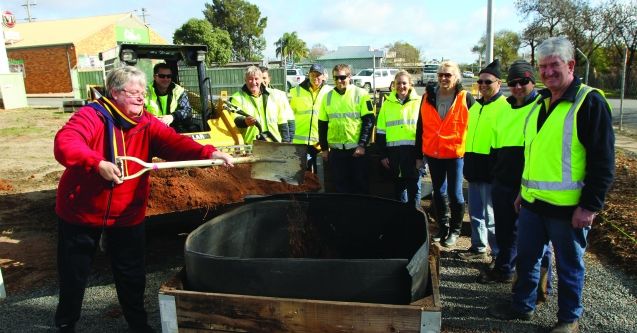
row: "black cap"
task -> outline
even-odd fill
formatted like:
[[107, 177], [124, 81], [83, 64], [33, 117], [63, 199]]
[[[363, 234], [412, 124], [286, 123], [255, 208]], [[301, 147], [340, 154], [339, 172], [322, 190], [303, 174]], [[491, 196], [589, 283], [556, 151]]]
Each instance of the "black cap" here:
[[499, 59], [495, 59], [495, 60], [480, 71], [479, 74], [486, 73], [494, 75], [495, 77], [499, 79], [501, 78], [501, 74], [500, 65]]
[[524, 60], [516, 60], [510, 65], [508, 72], [508, 76], [507, 80], [512, 81], [518, 79], [526, 78], [530, 79], [535, 84], [535, 73], [534, 69], [530, 63]]
[[313, 63], [309, 70], [309, 72], [313, 72], [311, 71], [317, 72], [323, 74], [323, 66], [317, 63], [314, 64]]

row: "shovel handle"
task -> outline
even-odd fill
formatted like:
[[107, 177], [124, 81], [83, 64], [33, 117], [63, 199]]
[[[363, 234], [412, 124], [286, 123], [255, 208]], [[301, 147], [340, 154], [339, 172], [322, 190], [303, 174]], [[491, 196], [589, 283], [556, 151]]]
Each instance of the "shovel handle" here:
[[[223, 165], [224, 161], [220, 159], [188, 160], [184, 161], [162, 162], [146, 162], [136, 157], [130, 156], [117, 156], [115, 159], [118, 166], [123, 173], [123, 165], [124, 161], [130, 161], [138, 164], [142, 166], [142, 169], [133, 174], [122, 177], [122, 180], [127, 180], [136, 178], [149, 171], [154, 170], [176, 168], [205, 167]], [[285, 162], [284, 160], [276, 159], [259, 158], [249, 157], [237, 157], [232, 159], [232, 163], [236, 164], [262, 162]]]

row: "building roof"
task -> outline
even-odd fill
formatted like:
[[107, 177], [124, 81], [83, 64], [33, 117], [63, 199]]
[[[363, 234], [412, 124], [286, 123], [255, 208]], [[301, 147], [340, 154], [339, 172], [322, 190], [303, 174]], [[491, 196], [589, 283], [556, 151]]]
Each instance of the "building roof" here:
[[375, 57], [383, 57], [385, 53], [381, 50], [374, 51], [368, 46], [339, 46], [336, 51], [326, 54], [319, 58], [318, 60], [350, 59], [373, 58], [375, 52]]
[[16, 48], [33, 47], [49, 45], [72, 44], [87, 38], [109, 26], [130, 18], [140, 20], [131, 12], [108, 15], [56, 20], [48, 20], [29, 22], [16, 24], [14, 28], [5, 30], [11, 30], [13, 36], [19, 35], [18, 40], [13, 43], [8, 39], [6, 49]]

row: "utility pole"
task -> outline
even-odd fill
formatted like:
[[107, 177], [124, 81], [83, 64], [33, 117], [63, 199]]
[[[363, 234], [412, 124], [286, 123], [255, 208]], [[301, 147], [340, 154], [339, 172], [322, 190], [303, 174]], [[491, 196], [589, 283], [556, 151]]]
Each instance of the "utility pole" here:
[[486, 57], [485, 62], [490, 64], [493, 60], [493, 45], [494, 41], [493, 24], [493, 17], [492, 13], [493, 9], [493, 0], [488, 0], [487, 15], [487, 24], [486, 53]]
[[144, 8], [141, 8], [141, 11], [142, 15], [141, 13], [142, 20], [144, 24], [147, 24], [146, 20], [146, 16], [151, 16], [145, 12], [147, 12], [148, 11]]
[[27, 21], [30, 22], [31, 22], [36, 19], [31, 16], [31, 6], [35, 6], [38, 4], [34, 2], [36, 1], [31, 2], [30, 0], [25, 0], [25, 4], [21, 5], [24, 7], [26, 7], [27, 15]]

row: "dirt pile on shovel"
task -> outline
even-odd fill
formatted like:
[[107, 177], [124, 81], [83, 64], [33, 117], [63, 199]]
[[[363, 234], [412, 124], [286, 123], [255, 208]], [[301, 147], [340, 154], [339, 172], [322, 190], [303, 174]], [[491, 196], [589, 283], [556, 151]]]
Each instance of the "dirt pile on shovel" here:
[[213, 209], [222, 205], [239, 202], [249, 195], [262, 195], [301, 192], [316, 192], [320, 187], [318, 180], [314, 174], [306, 172], [304, 184], [298, 186], [282, 183], [255, 179], [251, 178], [251, 166], [247, 164], [238, 164], [234, 168], [216, 167], [211, 168], [169, 169], [154, 171], [151, 177], [151, 188], [147, 212], [147, 216], [152, 216], [175, 212], [197, 209]]

